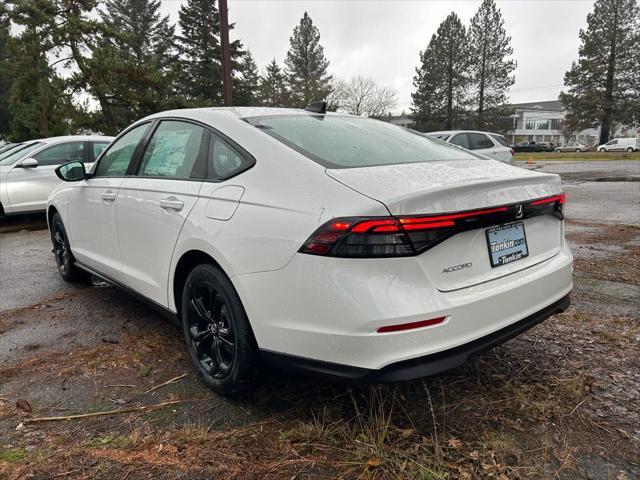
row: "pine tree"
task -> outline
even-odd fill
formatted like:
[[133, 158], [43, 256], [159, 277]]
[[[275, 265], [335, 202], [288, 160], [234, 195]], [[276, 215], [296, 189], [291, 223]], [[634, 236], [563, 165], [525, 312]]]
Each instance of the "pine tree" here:
[[561, 93], [560, 98], [568, 112], [566, 120], [575, 131], [600, 125], [600, 143], [606, 143], [616, 123], [631, 125], [640, 124], [640, 10], [636, 0], [596, 0], [593, 12], [587, 16], [587, 29], [580, 32], [581, 45], [579, 49], [579, 58], [565, 74], [565, 84], [569, 91]]
[[9, 108], [9, 93], [11, 85], [10, 67], [12, 63], [9, 51], [10, 33], [10, 20], [4, 6], [0, 4], [0, 140], [6, 139], [10, 132], [11, 115]]
[[259, 84], [259, 94], [260, 102], [263, 106], [272, 107], [281, 107], [285, 105], [287, 100], [287, 93], [285, 76], [274, 58], [265, 69], [264, 75], [260, 77]]
[[472, 19], [469, 29], [469, 56], [471, 63], [470, 67], [472, 78], [472, 103], [476, 112], [475, 127], [480, 130], [495, 129], [503, 118], [509, 115], [504, 109], [504, 105], [507, 101], [507, 92], [516, 80], [511, 74], [516, 69], [516, 62], [509, 58], [513, 53], [510, 43], [511, 39], [506, 33], [501, 12], [496, 7], [494, 0], [483, 0], [482, 4]]
[[465, 28], [456, 14], [452, 12], [439, 26], [436, 34], [432, 36], [426, 50], [420, 53], [421, 64], [416, 70], [416, 75], [414, 79], [414, 86], [416, 90], [412, 95], [412, 114], [417, 128], [424, 131], [433, 130], [441, 128], [452, 129], [460, 126], [465, 119], [466, 95], [470, 80], [468, 74], [469, 60], [467, 48], [468, 41]]
[[27, 27], [11, 45], [13, 61], [10, 68], [10, 74], [13, 80], [10, 91], [9, 106], [11, 114], [11, 140], [22, 141], [37, 138], [69, 134], [72, 129], [71, 120], [75, 115], [75, 110], [66, 84], [49, 65], [41, 35], [33, 27]]
[[258, 68], [253, 57], [248, 50], [242, 57], [233, 79], [233, 105], [240, 106], [255, 106], [259, 104], [259, 75]]
[[168, 17], [161, 18], [159, 11], [160, 0], [106, 0], [101, 15], [104, 26], [104, 32], [97, 46], [92, 52], [90, 67], [93, 71], [92, 80], [94, 89], [101, 92], [107, 100], [105, 126], [106, 133], [114, 133], [140, 118], [173, 105], [173, 84], [177, 69], [174, 40], [174, 27], [170, 25]]
[[329, 61], [325, 58], [323, 48], [320, 44], [320, 34], [318, 28], [313, 23], [307, 12], [305, 12], [298, 26], [294, 28], [293, 34], [290, 38], [290, 48], [286, 55], [285, 66], [285, 71], [287, 82], [291, 95], [291, 106], [304, 107], [313, 101], [322, 100], [328, 96], [331, 90], [331, 82], [332, 78], [327, 72]]
[[216, 106], [222, 104], [223, 77], [221, 62], [220, 29], [220, 17], [216, 4], [210, 0], [188, 0], [186, 4], [182, 5], [179, 12], [179, 23], [181, 34], [178, 38], [181, 61], [179, 80], [181, 91], [189, 100], [203, 106]]

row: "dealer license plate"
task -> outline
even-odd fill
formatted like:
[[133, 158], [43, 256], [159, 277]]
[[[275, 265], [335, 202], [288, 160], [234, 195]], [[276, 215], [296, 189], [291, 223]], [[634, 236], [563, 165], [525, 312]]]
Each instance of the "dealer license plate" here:
[[508, 264], [526, 257], [529, 255], [524, 226], [523, 222], [514, 222], [491, 228], [486, 230], [486, 235], [490, 261], [492, 267], [496, 267]]

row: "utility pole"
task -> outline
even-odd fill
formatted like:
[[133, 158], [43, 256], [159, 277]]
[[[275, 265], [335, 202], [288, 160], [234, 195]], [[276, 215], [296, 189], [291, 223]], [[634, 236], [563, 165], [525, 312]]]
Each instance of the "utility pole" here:
[[226, 106], [232, 106], [232, 95], [231, 72], [229, 36], [229, 30], [228, 13], [227, 0], [219, 0], [219, 8], [221, 27], [220, 29], [221, 33], [222, 61], [223, 70], [224, 104]]

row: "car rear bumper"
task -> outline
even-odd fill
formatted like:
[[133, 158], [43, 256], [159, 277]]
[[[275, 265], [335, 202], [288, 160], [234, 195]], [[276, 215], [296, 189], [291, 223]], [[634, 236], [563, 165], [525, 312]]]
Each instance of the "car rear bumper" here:
[[470, 357], [497, 346], [521, 334], [555, 314], [565, 311], [570, 306], [570, 296], [568, 294], [559, 300], [537, 312], [515, 323], [474, 341], [440, 352], [408, 360], [397, 362], [377, 370], [356, 367], [329, 362], [319, 361], [307, 358], [262, 350], [261, 355], [268, 364], [274, 367], [297, 371], [308, 371], [320, 376], [351, 382], [394, 382], [411, 380], [437, 374], [461, 365], [467, 361]]
[[[268, 359], [273, 360], [280, 354], [293, 361], [286, 362], [305, 366], [309, 369], [320, 372], [329, 364], [334, 375], [350, 378], [367, 377], [371, 371], [390, 372], [398, 368], [406, 373], [399, 374], [385, 373], [378, 376], [384, 380], [411, 378], [415, 374], [419, 376], [440, 371], [458, 364], [475, 352], [505, 340], [562, 309], [572, 288], [572, 255], [564, 244], [558, 254], [538, 264], [484, 283], [448, 292], [438, 290], [415, 257], [374, 260], [368, 259], [338, 259], [299, 254], [282, 270], [234, 276], [232, 280], [244, 304], [259, 347]], [[421, 321], [445, 316], [443, 323], [416, 329], [379, 334], [380, 327]], [[411, 362], [424, 363], [422, 359], [428, 359], [426, 367], [416, 366]], [[362, 372], [354, 377], [351, 371]]]

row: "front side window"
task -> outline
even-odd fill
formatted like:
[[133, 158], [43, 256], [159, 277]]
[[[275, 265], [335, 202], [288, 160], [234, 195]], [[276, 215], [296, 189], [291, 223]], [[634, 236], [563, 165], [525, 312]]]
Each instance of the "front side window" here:
[[110, 147], [98, 163], [93, 176], [101, 176], [114, 177], [126, 175], [130, 163], [137, 147], [147, 130], [149, 124], [143, 124], [132, 129], [115, 141]]
[[467, 153], [429, 137], [420, 135], [407, 129], [384, 122], [366, 118], [335, 115], [317, 115], [297, 114], [260, 117], [253, 117], [246, 119], [249, 123], [307, 157], [328, 168], [350, 168], [447, 160], [478, 159], [474, 155]]
[[608, 145], [616, 145], [618, 143], [617, 140], [611, 140], [611, 141], [606, 144]]
[[84, 153], [85, 141], [79, 141], [77, 142], [70, 142], [52, 146], [40, 152], [33, 157], [38, 161], [39, 166], [44, 166], [59, 165], [73, 161], [84, 162]]
[[469, 144], [469, 148], [472, 150], [493, 148], [494, 146], [493, 142], [485, 135], [480, 133], [468, 133]]
[[469, 144], [468, 137], [466, 133], [460, 133], [462, 134], [458, 134], [452, 138], [450, 142], [455, 145], [457, 145], [466, 149], [469, 149]]
[[194, 124], [180, 121], [166, 120], [161, 122], [152, 136], [146, 149], [138, 171], [138, 176], [176, 178], [181, 179], [189, 179], [200, 152], [203, 137], [206, 129]]
[[16, 161], [22, 158], [26, 158], [33, 152], [41, 148], [43, 144], [38, 142], [23, 144], [13, 149], [6, 152], [0, 156], [0, 165], [12, 165]]

